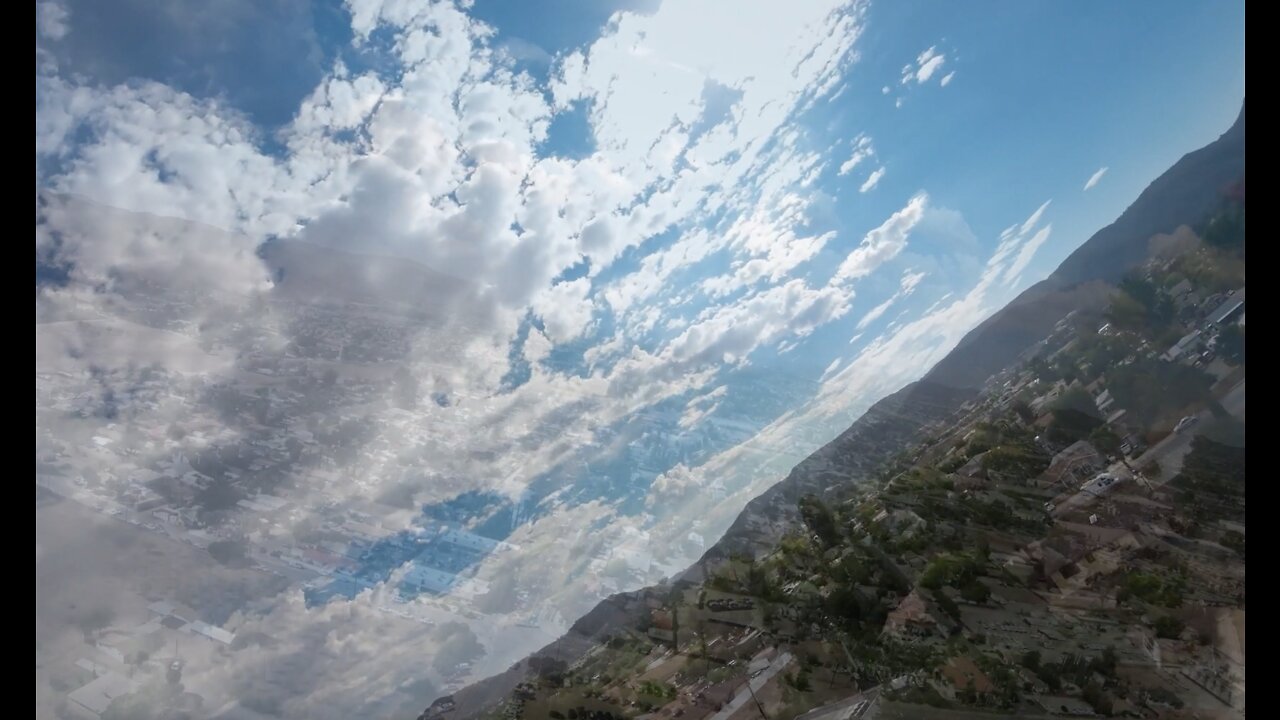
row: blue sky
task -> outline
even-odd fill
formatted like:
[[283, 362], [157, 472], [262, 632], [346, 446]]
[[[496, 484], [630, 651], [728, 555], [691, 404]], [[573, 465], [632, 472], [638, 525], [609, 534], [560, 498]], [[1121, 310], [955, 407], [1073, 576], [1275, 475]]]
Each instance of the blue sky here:
[[[427, 509], [475, 496], [513, 519], [500, 533], [524, 550], [482, 562], [477, 577], [520, 576], [530, 593], [572, 617], [610, 589], [581, 567], [599, 542], [649, 559], [618, 588], [682, 568], [727, 527], [742, 506], [883, 396], [924, 373], [980, 321], [1048, 272], [1182, 155], [1228, 129], [1243, 102], [1243, 2], [1181, 0], [1165, 3], [984, 3], [797, 0], [786, 2], [411, 2], [122, 2], [46, 0], [37, 4], [37, 188], [80, 195], [110, 207], [191, 221], [227, 232], [172, 233], [148, 221], [107, 223], [62, 212], [37, 221], [37, 252], [61, 279], [38, 294], [38, 311], [110, 313], [130, 306], [122, 277], [202, 291], [244, 310], [273, 287], [253, 249], [273, 236], [421, 264], [437, 279], [412, 295], [449, 319], [415, 337], [404, 363], [422, 390], [409, 426], [428, 428], [448, 449], [417, 468], [346, 467], [359, 486], [325, 490], [359, 499], [409, 475], [424, 478], [413, 499]], [[399, 442], [403, 417], [368, 418], [382, 437]], [[216, 321], [197, 313], [182, 324], [196, 341]], [[566, 537], [562, 527], [598, 527], [592, 538]], [[472, 518], [476, 527], [493, 527], [493, 514]], [[83, 359], [110, 368], [112, 357]]]

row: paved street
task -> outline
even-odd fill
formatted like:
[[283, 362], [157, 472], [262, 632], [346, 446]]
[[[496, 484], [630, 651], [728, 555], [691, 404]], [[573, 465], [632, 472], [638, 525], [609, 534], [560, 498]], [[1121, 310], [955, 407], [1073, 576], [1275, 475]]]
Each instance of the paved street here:
[[[1183, 433], [1172, 433], [1146, 451], [1143, 455], [1126, 466], [1122, 463], [1115, 463], [1106, 470], [1121, 479], [1112, 489], [1135, 481], [1129, 467], [1140, 472], [1154, 462], [1158, 463], [1161, 471], [1159, 477], [1148, 481], [1149, 488], [1159, 487], [1179, 473], [1184, 459], [1191, 449], [1192, 440], [1213, 416], [1210, 410], [1206, 409], [1197, 414], [1201, 422]], [[1245, 402], [1245, 383], [1243, 380], [1220, 400], [1221, 404], [1226, 411], [1236, 418], [1244, 420]], [[1058, 518], [1071, 512], [1085, 509], [1095, 501], [1096, 497], [1084, 492], [1079, 492], [1058, 503], [1051, 515]]]
[[751, 700], [752, 692], [757, 691], [789, 664], [791, 657], [790, 652], [783, 652], [758, 676], [747, 681], [751, 689], [744, 687], [740, 688], [735, 696], [718, 712], [709, 720], [727, 720]]

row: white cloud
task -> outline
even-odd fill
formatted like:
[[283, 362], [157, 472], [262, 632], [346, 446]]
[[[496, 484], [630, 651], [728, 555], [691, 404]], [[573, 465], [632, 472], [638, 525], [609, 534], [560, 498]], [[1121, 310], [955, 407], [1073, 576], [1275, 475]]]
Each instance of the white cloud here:
[[558, 283], [542, 293], [533, 300], [532, 309], [543, 321], [548, 337], [557, 344], [577, 338], [585, 331], [592, 317], [593, 303], [587, 297], [591, 284], [587, 278], [580, 278], [576, 280]]
[[825, 368], [822, 377], [823, 380], [836, 370], [844, 360], [841, 358], [837, 357]]
[[1013, 237], [1015, 228], [1017, 236], [1025, 236], [1033, 230], [1035, 226], [1039, 224], [1045, 213], [1052, 201], [1045, 202], [1035, 210], [1031, 216], [1019, 226], [1014, 226], [1004, 231], [1001, 235], [1002, 239]]
[[1020, 282], [1022, 273], [1030, 263], [1036, 253], [1048, 238], [1051, 232], [1052, 225], [1046, 225], [1041, 228], [1029, 239], [1022, 244], [1014, 261], [1009, 267], [1004, 276], [1004, 280], [1012, 285], [1016, 285]]
[[876, 228], [867, 233], [860, 245], [851, 252], [840, 265], [833, 278], [833, 282], [843, 282], [865, 277], [896, 256], [906, 247], [909, 235], [924, 215], [928, 198], [926, 194], [920, 193], [913, 197], [907, 204]]
[[911, 294], [923, 279], [926, 277], [927, 273], [923, 272], [914, 272], [909, 270], [903, 273], [900, 283], [900, 291], [904, 294]]
[[907, 270], [903, 275], [900, 281], [900, 286], [898, 291], [881, 303], [870, 310], [857, 324], [856, 329], [861, 331], [884, 315], [891, 306], [900, 299], [911, 294], [926, 275], [926, 273]]
[[[937, 46], [932, 46], [920, 54], [913, 63], [908, 63], [902, 70], [901, 84], [906, 85], [912, 82], [923, 84], [930, 80], [942, 68], [946, 61], [946, 56], [937, 50]], [[949, 83], [949, 75], [943, 79], [942, 85]]]
[[936, 48], [931, 48], [922, 54], [918, 60], [919, 67], [915, 74], [915, 81], [922, 84], [926, 82], [942, 67], [946, 60], [945, 55], [936, 52]]
[[1108, 170], [1109, 168], [1104, 166], [1091, 175], [1085, 184], [1082, 190], [1087, 191], [1096, 186]]
[[871, 309], [857, 324], [856, 329], [860, 331], [865, 329], [869, 325], [882, 316], [893, 304], [898, 299], [898, 295], [895, 294], [883, 302]]
[[864, 134], [860, 134], [852, 143], [852, 154], [848, 160], [841, 164], [838, 171], [838, 175], [842, 176], [846, 175], [854, 169], [861, 163], [868, 158], [874, 156], [874, 150], [872, 147], [870, 138]]
[[532, 363], [537, 363], [548, 357], [553, 347], [553, 343], [549, 340], [547, 336], [535, 328], [531, 328], [523, 346], [523, 354], [526, 360]]
[[940, 81], [940, 86], [945, 87], [949, 85], [953, 79], [955, 75], [955, 71], [951, 71], [942, 77]]
[[1013, 232], [1005, 231], [977, 281], [965, 295], [948, 303], [941, 302], [919, 318], [903, 325], [876, 339], [851, 364], [827, 381], [811, 406], [818, 416], [844, 417], [851, 407], [865, 407], [878, 398], [908, 382], [944, 357], [971, 328], [1009, 299], [1016, 290], [1017, 278], [1049, 234], [1049, 227], [1035, 227], [1049, 203], [1047, 201]]
[[36, 3], [37, 15], [37, 32], [46, 39], [55, 41], [60, 40], [66, 36], [70, 30], [69, 25], [70, 13], [64, 5], [54, 0], [48, 0]]
[[885, 173], [886, 168], [882, 166], [871, 173], [859, 188], [859, 193], [864, 193], [868, 192], [876, 187]]
[[762, 207], [749, 215], [742, 215], [725, 231], [723, 246], [735, 250], [739, 258], [734, 262], [731, 274], [710, 277], [702, 282], [702, 288], [711, 297], [722, 297], [763, 280], [772, 284], [780, 281], [819, 253], [837, 235], [834, 231], [813, 235], [796, 235], [796, 228], [804, 224], [807, 201], [794, 194], [788, 194], [781, 199], [778, 206]]
[[770, 345], [783, 338], [806, 335], [819, 326], [844, 315], [848, 311], [853, 292], [834, 285], [816, 289], [807, 287], [803, 280], [795, 279], [747, 298], [737, 304], [716, 309], [705, 318], [690, 325], [665, 348], [662, 355], [681, 363], [735, 363], [744, 359], [758, 347]]

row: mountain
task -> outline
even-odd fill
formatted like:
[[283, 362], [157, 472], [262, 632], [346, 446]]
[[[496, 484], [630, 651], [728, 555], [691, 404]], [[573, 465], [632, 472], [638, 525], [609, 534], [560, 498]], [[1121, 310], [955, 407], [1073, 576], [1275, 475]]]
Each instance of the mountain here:
[[1114, 283], [1148, 256], [1150, 238], [1196, 223], [1208, 213], [1244, 174], [1245, 114], [1243, 104], [1239, 116], [1231, 128], [1211, 144], [1187, 154], [1149, 185], [1116, 221], [1096, 233], [1066, 258], [1048, 278], [1030, 287], [972, 331], [925, 376], [925, 380], [956, 387], [976, 387], [1004, 367], [1044, 335], [1066, 313], [1095, 294], [1098, 282]]
[[[795, 527], [798, 521], [797, 501], [806, 494], [831, 495], [832, 491], [869, 480], [875, 473], [919, 436], [924, 427], [956, 420], [990, 377], [1016, 364], [1020, 356], [1052, 331], [1055, 325], [1072, 311], [1100, 311], [1106, 306], [1114, 284], [1149, 256], [1155, 236], [1170, 234], [1205, 217], [1244, 174], [1244, 108], [1231, 128], [1211, 144], [1187, 154], [1147, 187], [1116, 221], [1096, 233], [1067, 258], [1047, 279], [1029, 288], [965, 336], [956, 348], [919, 380], [877, 402], [846, 431], [797, 465], [786, 478], [749, 503], [722, 538], [676, 581], [702, 581], [704, 567], [738, 553], [749, 553], [774, 545], [786, 527]], [[610, 630], [636, 621], [646, 612], [645, 599], [669, 594], [669, 586], [618, 594], [604, 601], [576, 623], [564, 637], [533, 656], [572, 662], [607, 636]], [[469, 717], [490, 707], [511, 692], [532, 669], [527, 659], [503, 674], [472, 685], [452, 696], [458, 710], [455, 717]]]

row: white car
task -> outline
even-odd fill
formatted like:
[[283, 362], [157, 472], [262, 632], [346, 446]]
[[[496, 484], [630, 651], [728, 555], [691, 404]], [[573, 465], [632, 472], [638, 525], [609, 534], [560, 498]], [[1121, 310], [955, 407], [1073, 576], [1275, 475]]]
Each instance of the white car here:
[[1181, 419], [1174, 428], [1174, 433], [1181, 433], [1194, 426], [1199, 422], [1199, 417], [1194, 415], [1190, 416], [1187, 416]]
[[1119, 479], [1118, 477], [1109, 473], [1101, 473], [1088, 482], [1082, 487], [1082, 491], [1093, 496], [1099, 496], [1110, 489]]

